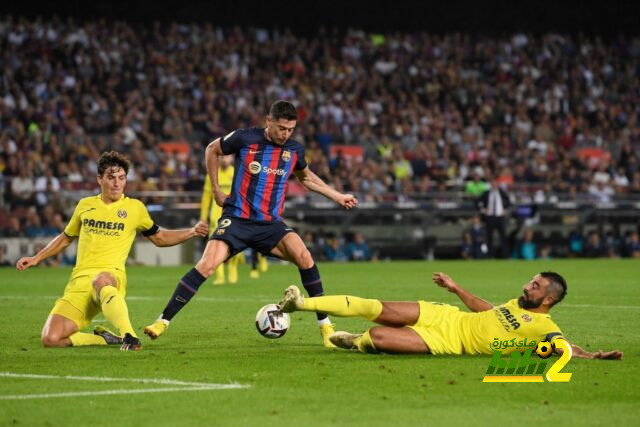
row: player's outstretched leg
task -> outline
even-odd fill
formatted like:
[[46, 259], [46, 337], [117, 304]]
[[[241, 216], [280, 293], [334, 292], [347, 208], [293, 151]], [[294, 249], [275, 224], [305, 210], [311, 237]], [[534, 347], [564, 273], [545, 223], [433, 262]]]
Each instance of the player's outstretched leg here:
[[203, 254], [196, 266], [186, 273], [179, 282], [171, 298], [159, 318], [152, 324], [144, 328], [144, 332], [153, 339], [157, 338], [165, 332], [174, 316], [186, 305], [195, 294], [199, 288], [223, 261], [229, 256], [230, 252], [229, 246], [226, 242], [219, 240], [210, 240], [207, 245]]
[[383, 308], [383, 304], [379, 300], [371, 299], [366, 299], [348, 295], [324, 296], [308, 298], [304, 298], [301, 294], [300, 290], [295, 286], [290, 286], [285, 291], [283, 298], [278, 304], [283, 312], [306, 311], [321, 312], [341, 317], [362, 317], [368, 320], [374, 321], [381, 315]]

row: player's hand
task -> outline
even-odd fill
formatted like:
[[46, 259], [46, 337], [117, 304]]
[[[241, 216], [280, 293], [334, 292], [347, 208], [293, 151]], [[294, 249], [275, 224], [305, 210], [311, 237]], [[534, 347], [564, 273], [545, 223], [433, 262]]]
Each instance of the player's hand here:
[[214, 190], [214, 198], [217, 205], [221, 207], [223, 206], [225, 199], [229, 196], [223, 192], [219, 189], [215, 189], [217, 190]]
[[203, 221], [199, 221], [194, 227], [194, 231], [197, 237], [208, 237], [209, 227], [207, 223]]
[[459, 288], [458, 284], [453, 281], [449, 276], [441, 272], [433, 273], [432, 279], [437, 285], [446, 289], [450, 292], [456, 292]]
[[616, 350], [606, 352], [601, 350], [598, 351], [594, 353], [593, 354], [593, 358], [596, 359], [616, 360], [620, 360], [623, 356], [623, 352]]
[[38, 263], [35, 259], [35, 257], [24, 257], [20, 259], [16, 262], [16, 267], [18, 271], [23, 271], [31, 267], [39, 265], [38, 264]]
[[350, 194], [342, 194], [340, 198], [336, 202], [342, 207], [346, 209], [351, 209], [355, 207], [358, 203], [357, 199], [354, 195]]

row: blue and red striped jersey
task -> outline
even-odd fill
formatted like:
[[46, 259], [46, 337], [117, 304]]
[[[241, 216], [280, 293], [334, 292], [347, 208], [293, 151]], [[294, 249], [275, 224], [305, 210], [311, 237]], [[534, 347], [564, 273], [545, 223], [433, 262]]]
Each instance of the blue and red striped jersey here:
[[265, 138], [265, 128], [250, 128], [236, 130], [221, 138], [221, 147], [224, 154], [235, 154], [234, 174], [230, 196], [225, 201], [223, 207], [223, 215], [249, 219], [257, 221], [282, 221], [282, 213], [288, 179], [294, 170], [302, 170], [306, 168], [307, 164], [304, 157], [304, 148], [299, 142], [290, 139], [282, 146], [272, 143]]

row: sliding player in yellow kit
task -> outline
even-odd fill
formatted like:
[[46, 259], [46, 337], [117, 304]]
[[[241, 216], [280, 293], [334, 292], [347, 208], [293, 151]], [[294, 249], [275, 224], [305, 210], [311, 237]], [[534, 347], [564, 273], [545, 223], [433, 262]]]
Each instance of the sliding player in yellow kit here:
[[[213, 197], [211, 181], [208, 175], [205, 180], [200, 209], [200, 220], [204, 222], [208, 222], [210, 226], [210, 235], [214, 232], [222, 215], [222, 207], [217, 204]], [[219, 157], [218, 180], [218, 184], [221, 190], [226, 194], [230, 194], [233, 181], [234, 171], [232, 154]], [[238, 282], [238, 266], [242, 259], [243, 254], [241, 253], [229, 259], [227, 263], [228, 271], [228, 279], [229, 283], [234, 284]], [[253, 262], [252, 269], [250, 273], [250, 278], [259, 278], [258, 267], [261, 272], [266, 272], [268, 268], [266, 257], [262, 254], [258, 254], [258, 266]], [[222, 285], [226, 283], [225, 276], [225, 264], [220, 264], [215, 271], [214, 285]]]
[[[455, 354], [492, 354], [496, 343], [515, 342], [525, 344], [521, 347], [507, 347], [501, 350], [506, 354], [535, 347], [537, 342], [546, 341], [553, 343], [555, 339], [563, 337], [559, 327], [552, 321], [549, 312], [550, 308], [564, 298], [567, 288], [564, 278], [556, 273], [543, 271], [523, 287], [523, 295], [502, 305], [495, 306], [463, 289], [444, 273], [435, 273], [432, 278], [436, 284], [456, 294], [473, 313], [461, 312], [458, 307], [445, 304], [421, 301], [417, 302], [387, 302], [344, 295], [303, 298], [296, 286], [289, 286], [279, 304], [282, 312], [304, 311], [323, 312], [333, 316], [350, 317], [362, 317], [383, 325], [370, 328], [362, 334], [352, 334], [345, 332], [336, 332], [329, 339], [338, 347], [372, 353]], [[620, 359], [623, 354], [617, 351], [590, 353], [571, 343], [573, 357], [608, 359]]]
[[[16, 265], [17, 271], [23, 271], [62, 251], [78, 237], [77, 261], [63, 295], [55, 304], [49, 315], [42, 331], [42, 342], [45, 347], [57, 347], [114, 344], [121, 345], [121, 350], [140, 350], [141, 344], [131, 324], [125, 299], [127, 284], [125, 263], [136, 235], [139, 231], [157, 246], [172, 246], [196, 236], [204, 237], [208, 236], [208, 225], [202, 222], [189, 229], [175, 230], [162, 229], [153, 222], [144, 204], [139, 200], [126, 197], [123, 193], [130, 162], [116, 151], [102, 153], [97, 163], [97, 180], [102, 192], [98, 195], [84, 198], [79, 201], [65, 230], [34, 256], [21, 258]], [[81, 332], [92, 320], [101, 310], [107, 320], [119, 329], [119, 336], [101, 326], [95, 327], [93, 334]]]

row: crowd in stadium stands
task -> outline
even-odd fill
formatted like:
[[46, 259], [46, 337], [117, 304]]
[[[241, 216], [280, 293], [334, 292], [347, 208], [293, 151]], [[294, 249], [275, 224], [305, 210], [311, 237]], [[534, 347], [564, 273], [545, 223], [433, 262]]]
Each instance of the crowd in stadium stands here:
[[[60, 232], [68, 212], [59, 190], [95, 191], [95, 161], [101, 151], [113, 149], [126, 153], [133, 162], [127, 191], [177, 190], [169, 201], [182, 201], [181, 191], [200, 191], [204, 177], [203, 146], [236, 128], [260, 125], [268, 107], [275, 99], [291, 99], [299, 108], [299, 122], [295, 137], [305, 144], [311, 169], [342, 192], [355, 192], [362, 201], [409, 200], [456, 189], [474, 198], [483, 192], [492, 176], [513, 194], [537, 202], [582, 199], [605, 202], [619, 198], [640, 196], [640, 61], [640, 39], [620, 37], [609, 40], [553, 34], [487, 38], [460, 34], [376, 34], [322, 30], [313, 38], [301, 38], [285, 30], [223, 28], [210, 24], [145, 24], [51, 18], [31, 20], [6, 15], [0, 19], [0, 224], [3, 235], [45, 236]], [[590, 249], [591, 236], [583, 241], [583, 253], [610, 252]], [[339, 243], [332, 256], [345, 257]], [[144, 201], [168, 201], [154, 196]], [[302, 191], [292, 182], [291, 193]]]

